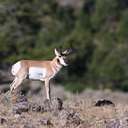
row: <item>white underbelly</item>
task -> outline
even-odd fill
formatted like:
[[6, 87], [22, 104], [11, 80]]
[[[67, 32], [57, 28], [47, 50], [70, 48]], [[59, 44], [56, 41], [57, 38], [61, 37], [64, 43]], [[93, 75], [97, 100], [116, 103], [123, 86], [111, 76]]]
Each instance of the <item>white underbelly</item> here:
[[29, 79], [33, 79], [38, 80], [44, 79], [46, 75], [46, 68], [32, 67], [30, 67], [29, 70]]

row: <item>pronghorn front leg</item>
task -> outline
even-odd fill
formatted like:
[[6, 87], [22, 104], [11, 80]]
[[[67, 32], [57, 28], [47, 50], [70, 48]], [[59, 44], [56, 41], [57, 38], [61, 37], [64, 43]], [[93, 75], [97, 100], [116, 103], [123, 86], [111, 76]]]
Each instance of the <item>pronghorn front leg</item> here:
[[46, 96], [48, 100], [51, 100], [50, 87], [50, 81], [51, 80], [47, 79], [45, 80], [45, 84]]

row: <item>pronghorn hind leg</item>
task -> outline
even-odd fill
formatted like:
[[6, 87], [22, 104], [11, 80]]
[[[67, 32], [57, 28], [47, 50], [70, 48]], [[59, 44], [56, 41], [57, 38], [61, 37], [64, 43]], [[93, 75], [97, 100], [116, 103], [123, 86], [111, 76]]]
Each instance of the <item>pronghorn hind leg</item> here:
[[10, 85], [10, 89], [16, 82], [17, 76], [16, 78], [15, 76], [15, 78], [11, 84]]
[[11, 93], [12, 92], [21, 84], [24, 79], [22, 78], [16, 78], [12, 83], [10, 89]]
[[27, 76], [26, 69], [24, 68], [22, 69], [20, 69], [17, 74], [17, 75], [11, 85], [10, 90], [12, 93], [19, 85], [20, 87], [20, 85], [26, 77]]

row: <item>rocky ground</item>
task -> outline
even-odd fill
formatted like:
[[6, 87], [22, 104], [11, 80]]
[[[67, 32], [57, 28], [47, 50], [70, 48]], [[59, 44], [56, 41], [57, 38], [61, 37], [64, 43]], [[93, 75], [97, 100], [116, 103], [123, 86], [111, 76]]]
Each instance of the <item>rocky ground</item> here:
[[[38, 94], [28, 93], [29, 94], [25, 96], [15, 93], [17, 94], [12, 95], [11, 96], [9, 92], [3, 93], [1, 93], [0, 100], [0, 128], [128, 128], [128, 94], [120, 93], [122, 92], [101, 91], [97, 91], [87, 90], [80, 94], [72, 94], [63, 90], [63, 88], [58, 86], [59, 87], [53, 87], [52, 92], [52, 101], [45, 100], [45, 96], [43, 96], [41, 92], [38, 92]], [[61, 98], [56, 98], [53, 96], [59, 97]]]

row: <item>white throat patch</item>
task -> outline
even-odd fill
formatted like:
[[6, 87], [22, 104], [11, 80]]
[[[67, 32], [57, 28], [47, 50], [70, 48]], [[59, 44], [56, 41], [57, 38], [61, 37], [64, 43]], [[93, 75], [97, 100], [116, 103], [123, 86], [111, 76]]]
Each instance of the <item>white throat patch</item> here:
[[60, 62], [63, 66], [67, 66], [67, 65], [64, 61], [64, 60], [60, 58], [60, 60], [59, 58]]
[[46, 68], [32, 67], [30, 67], [29, 70], [29, 79], [34, 79], [39, 80], [43, 79], [46, 75], [47, 71], [46, 72]]

